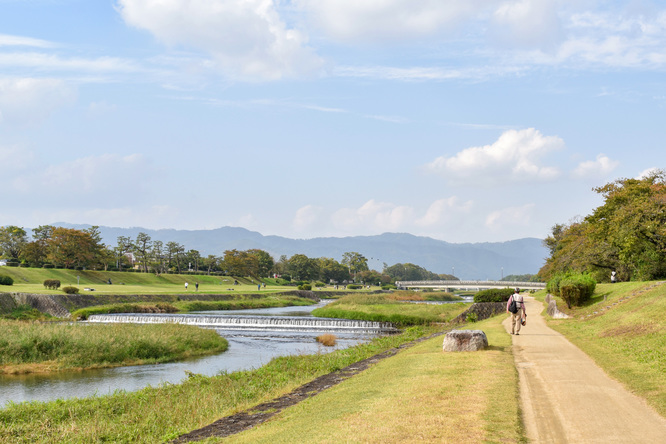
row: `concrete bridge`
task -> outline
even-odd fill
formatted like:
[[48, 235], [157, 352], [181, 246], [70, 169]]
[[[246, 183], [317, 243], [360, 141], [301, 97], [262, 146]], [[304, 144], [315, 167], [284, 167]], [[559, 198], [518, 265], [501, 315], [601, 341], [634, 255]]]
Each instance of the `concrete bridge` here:
[[476, 290], [478, 291], [493, 288], [519, 288], [522, 290], [538, 290], [545, 289], [546, 283], [534, 282], [506, 281], [490, 281], [470, 280], [466, 281], [460, 280], [434, 280], [432, 281], [396, 281], [395, 285], [400, 289], [420, 288], [427, 289], [441, 289], [446, 290], [455, 289]]

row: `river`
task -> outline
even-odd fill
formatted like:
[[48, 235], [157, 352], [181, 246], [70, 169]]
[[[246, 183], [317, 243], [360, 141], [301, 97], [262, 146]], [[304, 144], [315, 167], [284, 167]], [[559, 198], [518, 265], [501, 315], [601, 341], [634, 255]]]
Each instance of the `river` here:
[[[117, 390], [134, 391], [149, 386], [157, 386], [163, 383], [178, 383], [184, 379], [189, 372], [210, 376], [225, 372], [230, 372], [261, 367], [275, 357], [299, 354], [325, 353], [371, 340], [377, 333], [344, 332], [336, 331], [337, 343], [334, 347], [325, 347], [316, 342], [314, 338], [325, 331], [317, 332], [313, 331], [237, 330], [215, 329], [229, 341], [229, 349], [221, 354], [190, 360], [164, 364], [133, 366], [52, 374], [35, 374], [12, 376], [0, 374], [0, 408], [11, 402], [40, 401], [109, 394]], [[313, 306], [227, 311], [207, 311], [204, 315], [235, 316], [301, 317], [310, 316], [312, 310], [331, 301], [323, 301]]]

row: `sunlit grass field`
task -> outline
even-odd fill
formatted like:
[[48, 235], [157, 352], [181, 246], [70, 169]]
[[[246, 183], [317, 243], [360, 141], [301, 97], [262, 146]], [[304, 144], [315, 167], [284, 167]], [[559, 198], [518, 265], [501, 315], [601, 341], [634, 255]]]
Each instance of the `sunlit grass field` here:
[[379, 363], [360, 374], [280, 413], [268, 422], [243, 433], [223, 439], [211, 439], [205, 442], [262, 443], [286, 443], [297, 442], [330, 443], [356, 442], [371, 443], [425, 442], [460, 443], [507, 443], [526, 442], [520, 418], [518, 395], [518, 381], [511, 350], [511, 339], [500, 323], [505, 317], [500, 316], [474, 324], [470, 328], [484, 330], [491, 346], [486, 350], [477, 352], [443, 353], [442, 348], [442, 336], [428, 340]]

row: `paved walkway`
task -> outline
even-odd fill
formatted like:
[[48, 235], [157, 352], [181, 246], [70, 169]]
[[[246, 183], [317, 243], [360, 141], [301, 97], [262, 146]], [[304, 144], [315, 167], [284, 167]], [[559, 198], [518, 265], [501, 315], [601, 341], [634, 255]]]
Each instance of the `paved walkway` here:
[[[547, 327], [542, 315], [543, 304], [531, 297], [525, 297], [527, 314], [527, 325], [523, 327], [519, 336], [513, 336], [513, 350], [520, 381], [521, 405], [528, 438], [535, 443], [657, 443], [666, 444], [666, 420], [655, 412], [644, 400], [632, 394], [619, 383], [612, 379], [585, 354], [559, 333]], [[510, 317], [503, 324], [509, 333]]]

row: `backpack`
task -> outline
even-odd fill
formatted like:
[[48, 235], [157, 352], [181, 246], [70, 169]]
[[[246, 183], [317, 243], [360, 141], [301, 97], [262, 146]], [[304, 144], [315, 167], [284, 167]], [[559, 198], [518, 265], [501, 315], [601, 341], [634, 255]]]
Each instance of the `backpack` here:
[[518, 308], [517, 301], [514, 299], [512, 299], [512, 301], [509, 305], [509, 309], [508, 307], [509, 312], [513, 313], [514, 314], [518, 312]]

